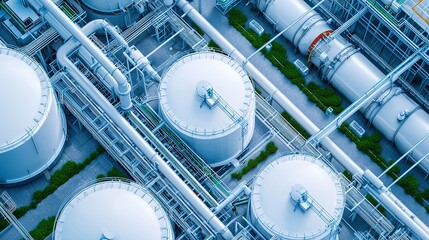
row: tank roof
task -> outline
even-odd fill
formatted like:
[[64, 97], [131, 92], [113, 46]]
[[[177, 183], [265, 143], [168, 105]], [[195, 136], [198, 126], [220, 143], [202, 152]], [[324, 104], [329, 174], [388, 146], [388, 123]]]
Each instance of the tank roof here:
[[[258, 221], [267, 232], [284, 238], [293, 239], [303, 239], [326, 236], [331, 231], [325, 222], [317, 213], [316, 202], [334, 219], [337, 226], [341, 219], [344, 207], [344, 193], [336, 172], [323, 162], [313, 157], [305, 155], [296, 154], [281, 157], [270, 164], [260, 171], [255, 180], [251, 197], [252, 211]], [[297, 205], [297, 197], [296, 190], [304, 192], [306, 191], [316, 203]]]
[[188, 55], [178, 60], [166, 71], [160, 84], [158, 93], [161, 105], [167, 118], [183, 132], [189, 134], [203, 136], [210, 136], [220, 133], [224, 133], [228, 130], [239, 126], [231, 117], [227, 115], [223, 109], [219, 106], [210, 107], [209, 104], [204, 104], [204, 98], [198, 94], [197, 86], [203, 82], [209, 84], [212, 88], [238, 115], [243, 116], [249, 111], [252, 101], [254, 101], [254, 93], [253, 86], [247, 74], [236, 61], [226, 55], [214, 52], [200, 52]]
[[0, 103], [0, 111], [3, 117], [0, 118], [0, 152], [7, 151], [18, 146], [31, 136], [31, 133], [36, 131], [42, 124], [46, 117], [46, 113], [49, 109], [51, 101], [52, 91], [51, 85], [48, 77], [38, 64], [25, 55], [12, 49], [0, 48]]
[[104, 235], [107, 239], [125, 239], [129, 240], [154, 239], [173, 239], [173, 234], [170, 222], [165, 212], [155, 198], [145, 189], [141, 186], [133, 182], [113, 181], [107, 181], [94, 184], [84, 189], [70, 200], [61, 211], [57, 219], [55, 230], [55, 239], [59, 240], [86, 239], [101, 239], [100, 237]]
[[88, 7], [94, 10], [106, 13], [112, 13], [118, 11], [119, 11], [128, 7], [133, 3], [133, 0], [106, 0], [102, 1], [98, 0], [81, 0], [82, 3]]

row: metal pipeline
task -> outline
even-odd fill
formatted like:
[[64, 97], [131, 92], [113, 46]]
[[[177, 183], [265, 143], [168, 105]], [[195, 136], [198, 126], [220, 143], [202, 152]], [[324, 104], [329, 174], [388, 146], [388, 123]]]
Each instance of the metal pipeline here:
[[[91, 98], [111, 119], [136, 146], [140, 151], [148, 157], [148, 159], [158, 166], [158, 170], [166, 177], [183, 196], [200, 216], [207, 221], [210, 226], [225, 239], [233, 239], [232, 233], [177, 175], [173, 171], [156, 152], [122, 116], [116, 109], [91, 83], [68, 58], [69, 53], [80, 44], [84, 46], [110, 74], [117, 81], [119, 96], [121, 100], [121, 107], [125, 110], [129, 110], [132, 106], [131, 100], [129, 95], [131, 89], [125, 77], [119, 70], [104, 54], [101, 50], [90, 41], [81, 29], [77, 26], [53, 3], [49, 0], [40, 0], [40, 4], [44, 6], [53, 16], [56, 20], [52, 22], [54, 29], [61, 28], [60, 22], [66, 30], [77, 40], [75, 41], [68, 40], [57, 52], [57, 58], [58, 62], [82, 88]], [[84, 30], [89, 32], [97, 30], [100, 25], [90, 25]], [[114, 30], [112, 35], [116, 35]]]
[[213, 213], [178, 176], [174, 172], [168, 165], [144, 139], [140, 135], [115, 108], [92, 84], [79, 70], [70, 60], [68, 56], [77, 44], [73, 41], [67, 41], [57, 52], [57, 59], [59, 64], [64, 67], [70, 75], [82, 88], [91, 98], [136, 146], [151, 161], [158, 166], [158, 169], [173, 185], [183, 196], [200, 216], [204, 218], [214, 230], [222, 235], [226, 239], [232, 239], [233, 235], [229, 230]]
[[232, 190], [229, 196], [225, 199], [214, 209], [214, 213], [216, 214], [218, 213], [229, 204], [232, 202], [243, 192], [247, 195], [249, 195], [251, 191], [246, 184], [248, 183], [246, 181], [242, 181], [241, 183]]
[[[120, 100], [121, 108], [124, 110], [129, 110], [132, 106], [130, 94], [131, 88], [130, 84], [127, 82], [127, 78], [125, 76], [105, 55], [81, 30], [78, 26], [71, 21], [57, 6], [57, 5], [50, 0], [38, 0], [43, 7], [54, 17], [56, 21], [50, 23], [52, 27], [60, 29], [63, 27], [65, 29], [85, 48], [91, 53], [94, 57], [108, 72], [117, 81], [118, 85], [118, 93]], [[39, 9], [40, 13], [44, 10]]]
[[[275, 101], [307, 130], [311, 134], [316, 134], [320, 129], [303, 113], [275, 86], [252, 64], [246, 61], [246, 58], [221, 34], [185, 0], [179, 0], [177, 4], [191, 19], [195, 23], [209, 35], [210, 37], [220, 48], [239, 62], [244, 64], [242, 68], [246, 69], [253, 78]], [[364, 171], [329, 138], [325, 138], [321, 143], [325, 148], [331, 152], [333, 156], [339, 160], [343, 166], [347, 168], [352, 173], [361, 175]]]
[[[131, 61], [134, 66], [136, 63], [140, 63], [140, 69], [144, 71], [149, 74], [149, 76], [159, 81], [160, 77], [150, 64], [148, 60], [138, 49], [133, 46], [130, 47], [124, 38], [117, 32], [116, 28], [106, 21], [101, 19], [91, 21], [82, 28], [82, 32], [87, 36], [91, 35], [101, 29], [105, 29], [110, 35], [118, 41], [121, 46], [125, 49], [124, 56]], [[104, 84], [108, 87], [113, 87], [116, 93], [119, 97], [118, 84], [117, 82], [109, 72], [94, 59], [91, 53], [90, 54], [86, 48], [80, 48], [79, 54], [86, 63], [86, 64], [90, 66], [94, 66], [93, 69], [98, 75], [101, 79]]]
[[[228, 54], [243, 64], [243, 66], [260, 86], [286, 111], [306, 129], [311, 134], [316, 134], [320, 129], [309, 119], [278, 89], [252, 64], [246, 61], [245, 57], [225, 38], [202, 16], [185, 0], [178, 0], [177, 5], [196, 24], [222, 49]], [[398, 200], [389, 198], [392, 194], [389, 192], [379, 192], [377, 191], [373, 194], [393, 213], [415, 233], [423, 239], [429, 239], [429, 235], [426, 231], [425, 226], [421, 226], [421, 221], [407, 208]], [[325, 138], [320, 142], [349, 172], [362, 176], [364, 172], [360, 167], [329, 138]], [[302, 39], [298, 42], [304, 42]]]
[[[285, 32], [284, 37], [294, 43], [299, 49], [302, 54], [309, 54], [309, 58], [321, 71], [322, 77], [352, 102], [358, 99], [381, 79], [386, 76], [379, 69], [342, 36], [327, 36], [326, 32], [333, 32], [329, 25], [316, 11], [308, 15], [313, 17], [306, 17], [301, 20], [300, 24], [289, 31]], [[368, 102], [361, 109], [365, 116], [385, 137], [393, 142], [401, 153], [407, 152], [412, 147], [429, 132], [429, 115], [395, 85], [391, 84], [385, 86], [381, 93], [372, 98], [372, 102]], [[288, 0], [278, 1], [258, 0], [258, 7], [271, 19], [277, 22], [277, 26], [284, 28], [293, 23], [295, 19], [308, 12], [312, 8], [303, 1]], [[419, 159], [425, 154], [425, 150], [429, 148], [429, 140], [423, 143], [411, 153], [412, 159]], [[420, 167], [429, 173], [429, 157], [420, 163]], [[422, 56], [427, 57], [426, 52], [421, 52]], [[301, 41], [293, 41], [298, 37]], [[322, 41], [323, 37], [330, 41]]]
[[87, 24], [94, 25], [93, 27], [98, 29], [103, 28], [113, 37], [119, 42], [119, 44], [125, 48], [124, 55], [130, 60], [132, 64], [136, 66], [138, 65], [141, 70], [146, 72], [149, 76], [159, 81], [161, 76], [157, 73], [151, 65], [149, 60], [134, 46], [130, 47], [126, 41], [119, 33], [116, 28], [106, 21], [101, 19], [97, 19], [92, 21]]

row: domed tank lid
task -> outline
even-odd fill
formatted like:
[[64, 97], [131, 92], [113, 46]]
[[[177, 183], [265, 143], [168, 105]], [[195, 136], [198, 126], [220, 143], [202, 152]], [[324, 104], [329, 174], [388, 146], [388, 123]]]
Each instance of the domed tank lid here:
[[0, 47], [0, 111], [2, 115], [0, 118], [0, 152], [7, 151], [18, 146], [24, 142], [41, 126], [45, 119], [51, 103], [52, 90], [49, 78], [39, 65], [27, 56], [15, 50]]
[[[247, 74], [235, 60], [223, 54], [212, 52], [201, 52], [188, 55], [180, 59], [176, 62], [166, 71], [160, 84], [158, 93], [161, 107], [166, 117], [181, 130], [188, 134], [204, 136], [222, 133], [232, 128], [241, 126], [233, 120], [245, 116], [249, 110], [254, 100], [254, 93], [253, 86]], [[234, 112], [235, 116], [231, 116], [229, 112]], [[230, 111], [227, 108], [234, 109]]]
[[134, 0], [102, 0], [104, 1], [98, 0], [81, 0], [82, 3], [88, 7], [94, 10], [106, 13], [111, 13], [124, 10], [132, 4]]
[[85, 188], [70, 200], [61, 211], [58, 216], [54, 232], [56, 240], [95, 239], [125, 239], [129, 240], [160, 239], [173, 239], [173, 233], [169, 219], [159, 203], [148, 191], [138, 184], [132, 182], [116, 181], [117, 180], [97, 183]]
[[336, 172], [322, 161], [311, 156], [298, 154], [293, 155], [286, 155], [276, 160], [260, 171], [255, 180], [251, 198], [251, 209], [256, 219], [265, 230], [272, 235], [276, 235], [283, 238], [296, 239], [303, 239], [320, 238], [325, 236], [330, 233], [329, 220], [336, 226], [341, 220], [344, 208], [344, 197], [343, 188], [340, 183]]

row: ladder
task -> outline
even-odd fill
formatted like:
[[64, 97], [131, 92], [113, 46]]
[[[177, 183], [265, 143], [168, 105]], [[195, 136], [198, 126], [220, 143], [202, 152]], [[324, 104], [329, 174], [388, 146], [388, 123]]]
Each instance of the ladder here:
[[27, 230], [19, 221], [13, 214], [13, 212], [16, 208], [15, 204], [8, 193], [5, 190], [0, 196], [0, 215], [1, 215], [10, 223], [15, 227], [23, 238], [27, 240], [33, 240], [32, 236], [31, 236]]

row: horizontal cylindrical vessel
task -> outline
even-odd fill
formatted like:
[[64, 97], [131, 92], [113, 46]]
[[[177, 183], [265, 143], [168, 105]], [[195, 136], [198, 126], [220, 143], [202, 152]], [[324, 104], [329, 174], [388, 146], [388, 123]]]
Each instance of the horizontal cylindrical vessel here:
[[90, 239], [123, 239], [132, 240], [149, 239], [170, 240], [174, 239], [174, 233], [169, 218], [167, 214], [158, 201], [149, 191], [136, 183], [119, 180], [110, 180], [99, 182], [86, 187], [81, 190], [64, 204], [57, 216], [54, 232], [54, 240], [61, 240]]
[[[272, 23], [276, 23], [276, 27], [281, 30], [288, 26], [306, 12], [310, 11], [304, 18], [284, 33], [284, 36], [295, 44], [303, 54], [308, 54], [314, 64], [320, 68], [323, 78], [330, 82], [334, 87], [351, 101], [355, 101], [362, 96], [381, 79], [386, 76], [351, 44], [338, 34], [333, 40], [328, 37], [333, 31], [324, 20], [303, 1], [287, 0], [280, 1], [258, 0], [258, 7]], [[388, 139], [394, 142], [400, 152], [405, 153], [425, 136], [429, 133], [429, 115], [424, 111], [412, 100], [408, 97], [395, 85], [388, 86], [386, 85], [377, 97], [365, 104], [361, 110], [374, 126]], [[418, 160], [429, 150], [429, 138], [410, 153], [413, 159]], [[429, 157], [419, 164], [425, 171], [429, 173]]]
[[312, 156], [299, 154], [285, 155], [275, 160], [259, 172], [255, 179], [250, 199], [251, 203], [250, 208], [251, 220], [260, 232], [268, 239], [277, 237], [281, 239], [329, 239], [336, 234], [336, 230], [341, 220], [343, 214], [345, 202], [345, 194], [337, 173], [322, 161]]
[[0, 48], [0, 112], [2, 112], [2, 117], [0, 117], [0, 184], [10, 184], [21, 183], [34, 177], [46, 170], [59, 156], [63, 148], [66, 137], [66, 126], [65, 117], [59, 105], [56, 100], [49, 78], [40, 65], [24, 54], [15, 50], [4, 48]]
[[[188, 55], [175, 62], [165, 73], [160, 84], [158, 93], [160, 102], [159, 111], [167, 123], [211, 166], [219, 166], [227, 163], [235, 157], [247, 146], [253, 134], [255, 122], [255, 99], [253, 86], [247, 74], [235, 60], [223, 54], [212, 52], [201, 52]], [[211, 88], [214, 95], [210, 98], [204, 98], [205, 91]]]

